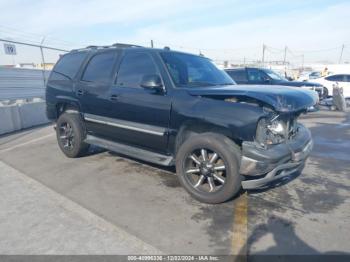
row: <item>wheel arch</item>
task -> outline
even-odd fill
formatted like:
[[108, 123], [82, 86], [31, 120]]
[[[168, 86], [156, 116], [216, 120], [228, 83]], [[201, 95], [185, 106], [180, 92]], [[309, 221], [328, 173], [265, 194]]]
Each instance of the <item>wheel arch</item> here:
[[69, 111], [67, 110], [71, 110], [73, 112], [80, 113], [81, 111], [81, 109], [79, 101], [75, 99], [65, 97], [65, 98], [58, 99], [57, 103], [56, 104], [56, 119], [63, 113]]
[[181, 126], [176, 136], [173, 148], [174, 156], [177, 152], [181, 145], [192, 135], [210, 132], [219, 134], [223, 135], [227, 137], [240, 147], [241, 147], [242, 142], [241, 140], [234, 137], [233, 137], [232, 133], [228, 128], [217, 125], [210, 123], [199, 121], [188, 121]]

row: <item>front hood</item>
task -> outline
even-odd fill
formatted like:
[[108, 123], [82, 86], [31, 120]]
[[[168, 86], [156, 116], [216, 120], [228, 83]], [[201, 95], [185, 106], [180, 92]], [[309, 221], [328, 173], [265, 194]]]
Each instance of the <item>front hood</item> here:
[[289, 86], [300, 87], [305, 86], [310, 87], [321, 86], [320, 84], [316, 83], [309, 82], [297, 81], [281, 81], [277, 83], [280, 85], [284, 85]]
[[318, 96], [316, 92], [292, 87], [264, 85], [232, 85], [228, 86], [222, 86], [195, 88], [187, 88], [188, 94], [200, 96], [210, 96], [214, 97], [219, 96], [243, 98], [248, 97], [267, 104], [273, 107], [276, 111], [283, 112], [292, 112], [302, 110], [315, 105], [318, 101]]

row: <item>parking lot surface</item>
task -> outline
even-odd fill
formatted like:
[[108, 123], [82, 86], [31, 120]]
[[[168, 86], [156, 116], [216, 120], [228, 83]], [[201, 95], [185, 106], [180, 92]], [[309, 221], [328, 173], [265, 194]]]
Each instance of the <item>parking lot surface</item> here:
[[[1, 187], [0, 214], [0, 234], [7, 237], [0, 239], [0, 254], [131, 254], [237, 254], [345, 254], [350, 253], [350, 149], [350, 114], [328, 111], [320, 111], [303, 117], [302, 122], [309, 127], [314, 137], [315, 147], [301, 174], [296, 174], [263, 190], [244, 192], [232, 201], [218, 205], [209, 205], [200, 203], [190, 197], [179, 184], [173, 169], [158, 167], [93, 147], [90, 155], [77, 159], [66, 158], [59, 150], [52, 126], [41, 127], [6, 136], [0, 137], [0, 181]], [[45, 245], [41, 248], [44, 239]]]

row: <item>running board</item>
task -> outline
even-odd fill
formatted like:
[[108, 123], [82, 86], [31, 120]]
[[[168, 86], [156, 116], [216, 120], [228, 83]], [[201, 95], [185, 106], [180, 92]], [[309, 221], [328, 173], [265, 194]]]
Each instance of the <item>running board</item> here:
[[164, 166], [169, 166], [174, 165], [174, 158], [171, 156], [164, 155], [135, 147], [115, 142], [90, 135], [87, 135], [86, 139], [83, 141], [89, 144], [95, 145], [127, 156], [153, 163]]

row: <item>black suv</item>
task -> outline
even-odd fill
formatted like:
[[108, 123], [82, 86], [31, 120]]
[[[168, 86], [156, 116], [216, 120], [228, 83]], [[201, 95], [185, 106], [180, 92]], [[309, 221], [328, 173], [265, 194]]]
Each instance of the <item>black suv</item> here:
[[263, 85], [275, 85], [286, 86], [299, 87], [305, 89], [312, 90], [316, 91], [321, 99], [328, 97], [328, 92], [327, 88], [318, 83], [307, 82], [303, 81], [291, 81], [281, 76], [272, 70], [264, 68], [258, 68], [246, 67], [244, 68], [227, 69], [225, 70], [237, 84]]
[[248, 189], [264, 187], [270, 182], [288, 175], [301, 169], [312, 148], [313, 143], [310, 133], [307, 128], [297, 122], [298, 116], [317, 102], [317, 95], [312, 91], [273, 87], [245, 86], [236, 85], [224, 71], [220, 70], [206, 57], [172, 51], [168, 48], [156, 49], [124, 45], [114, 45], [105, 47], [90, 47], [73, 51], [62, 56], [52, 71], [47, 84], [46, 94], [47, 112], [48, 118], [56, 122], [57, 143], [65, 155], [69, 157], [82, 156], [91, 144], [134, 158], [166, 166], [175, 165], [178, 177], [182, 185], [192, 196], [201, 201], [209, 203], [218, 203], [226, 201], [238, 193], [241, 187]]

